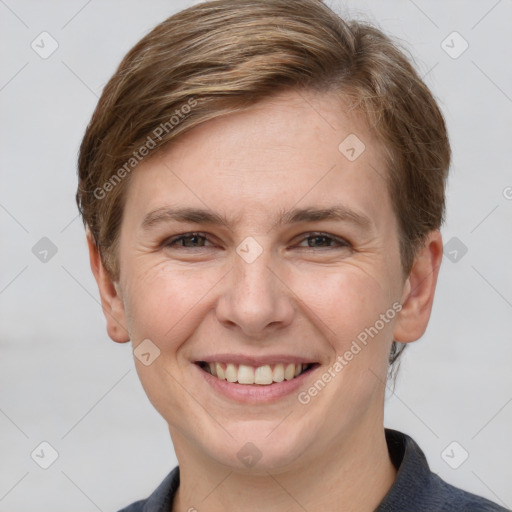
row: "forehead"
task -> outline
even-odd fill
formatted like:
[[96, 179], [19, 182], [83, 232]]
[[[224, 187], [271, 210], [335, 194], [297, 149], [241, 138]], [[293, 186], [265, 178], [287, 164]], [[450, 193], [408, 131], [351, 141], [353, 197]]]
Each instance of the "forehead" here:
[[169, 205], [200, 208], [237, 221], [261, 219], [273, 224], [279, 220], [285, 210], [300, 207], [329, 207], [336, 204], [369, 217], [375, 222], [384, 221], [390, 210], [382, 147], [368, 129], [361, 115], [346, 110], [338, 97], [330, 94], [295, 92], [282, 93], [255, 105], [248, 110], [231, 114], [205, 122], [181, 136], [153, 159], [142, 163], [134, 170], [124, 207], [139, 219], [146, 219], [149, 213]]

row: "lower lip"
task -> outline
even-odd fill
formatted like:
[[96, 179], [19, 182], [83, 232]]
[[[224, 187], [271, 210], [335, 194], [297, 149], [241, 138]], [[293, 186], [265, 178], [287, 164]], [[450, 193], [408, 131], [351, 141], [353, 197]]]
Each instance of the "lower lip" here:
[[196, 363], [194, 365], [206, 381], [214, 390], [231, 399], [243, 403], [265, 403], [272, 402], [289, 395], [298, 390], [313, 373], [315, 372], [319, 365], [315, 365], [313, 368], [290, 380], [285, 380], [281, 382], [268, 385], [246, 384], [232, 383], [228, 381], [219, 379], [201, 368]]

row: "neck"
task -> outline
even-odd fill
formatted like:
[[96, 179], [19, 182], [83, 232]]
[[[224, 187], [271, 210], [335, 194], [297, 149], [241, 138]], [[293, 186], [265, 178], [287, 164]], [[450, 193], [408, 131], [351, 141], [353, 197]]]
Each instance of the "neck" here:
[[366, 426], [360, 426], [342, 440], [327, 441], [313, 455], [310, 463], [285, 471], [274, 472], [270, 470], [259, 475], [243, 474], [204, 460], [195, 460], [193, 447], [187, 447], [187, 440], [173, 430], [172, 435], [180, 467], [180, 485], [174, 500], [172, 512], [184, 512], [192, 510], [215, 512], [223, 512], [227, 510], [243, 510], [249, 512], [264, 510], [268, 512], [298, 511], [318, 512], [328, 510], [347, 512], [371, 512], [375, 510], [391, 487], [396, 475], [396, 470], [389, 457], [384, 430], [381, 420]]

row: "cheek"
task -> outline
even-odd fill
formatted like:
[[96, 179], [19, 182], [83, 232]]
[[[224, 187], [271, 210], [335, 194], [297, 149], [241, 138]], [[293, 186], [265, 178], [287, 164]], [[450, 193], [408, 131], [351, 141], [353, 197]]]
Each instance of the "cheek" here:
[[[314, 313], [312, 319], [316, 326], [323, 326], [337, 353], [346, 350], [346, 346], [362, 332], [374, 325], [380, 319], [380, 315], [392, 309], [392, 284], [382, 280], [383, 273], [378, 278], [361, 268], [347, 263], [345, 267], [326, 270], [325, 268], [314, 271], [302, 273], [295, 278], [291, 287], [307, 308]], [[390, 313], [384, 326], [378, 323], [379, 331], [387, 332], [392, 330], [392, 318]]]
[[156, 266], [146, 269], [140, 266], [130, 272], [130, 280], [126, 284], [125, 307], [129, 332], [136, 342], [148, 337], [162, 349], [167, 350], [174, 347], [191, 334], [190, 329], [202, 309], [202, 305], [207, 301], [208, 292], [212, 290], [219, 279], [219, 273], [215, 271], [207, 271], [199, 269], [183, 269], [174, 267]]

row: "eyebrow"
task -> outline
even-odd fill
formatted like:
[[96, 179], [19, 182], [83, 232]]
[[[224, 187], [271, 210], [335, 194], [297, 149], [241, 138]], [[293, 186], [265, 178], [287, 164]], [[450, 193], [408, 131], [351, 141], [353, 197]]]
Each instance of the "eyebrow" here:
[[[320, 208], [311, 207], [303, 208], [297, 208], [287, 211], [281, 210], [278, 216], [278, 220], [273, 224], [271, 229], [275, 229], [284, 225], [289, 225], [299, 223], [316, 222], [333, 220], [353, 223], [363, 230], [370, 230], [374, 224], [370, 218], [363, 214], [341, 205], [337, 205], [332, 207]], [[200, 224], [221, 225], [231, 229], [229, 219], [222, 215], [206, 209], [186, 207], [171, 208], [167, 207], [163, 207], [154, 210], [146, 215], [141, 225], [144, 230], [148, 230], [156, 225], [173, 221]]]

